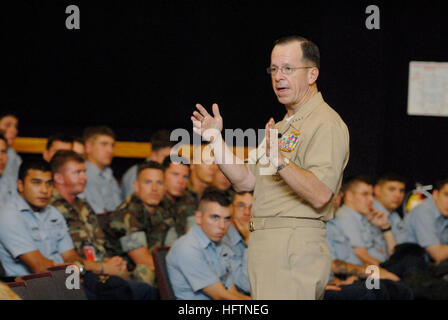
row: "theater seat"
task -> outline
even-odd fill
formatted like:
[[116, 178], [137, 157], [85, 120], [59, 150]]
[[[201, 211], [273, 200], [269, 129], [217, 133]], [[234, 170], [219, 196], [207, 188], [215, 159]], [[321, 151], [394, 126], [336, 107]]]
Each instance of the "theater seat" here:
[[16, 294], [22, 299], [25, 300], [29, 300], [28, 295], [27, 287], [25, 282], [21, 281], [17, 281], [19, 282], [10, 282], [5, 284]]
[[52, 276], [51, 272], [44, 272], [18, 277], [16, 278], [16, 282], [26, 282], [27, 292], [28, 296], [27, 299], [32, 300], [56, 300], [60, 299], [55, 283]]
[[5, 277], [6, 275], [6, 273], [1, 262], [1, 259], [0, 262], [0, 277]]
[[175, 300], [175, 296], [169, 279], [166, 264], [166, 256], [170, 247], [166, 246], [160, 247], [152, 250], [152, 254], [154, 262], [156, 279], [159, 291], [159, 295], [162, 300]]
[[66, 273], [67, 268], [69, 264], [65, 265], [57, 266], [48, 268], [52, 275], [54, 281], [57, 294], [59, 300], [85, 300], [87, 299], [82, 286], [80, 285], [79, 289], [69, 289], [66, 284], [67, 278], [73, 274], [72, 272]]

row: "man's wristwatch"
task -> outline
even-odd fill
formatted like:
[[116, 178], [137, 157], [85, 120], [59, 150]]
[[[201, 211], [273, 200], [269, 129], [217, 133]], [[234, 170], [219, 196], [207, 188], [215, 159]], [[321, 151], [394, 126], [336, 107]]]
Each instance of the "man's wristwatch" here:
[[384, 233], [388, 231], [392, 230], [392, 227], [390, 226], [386, 228], [381, 228], [381, 232]]
[[277, 168], [277, 172], [285, 168], [290, 162], [290, 160], [289, 159], [285, 157], [284, 159], [284, 163], [278, 166]]
[[86, 272], [84, 265], [79, 261], [74, 261], [74, 264], [78, 266], [79, 270], [81, 276], [84, 276]]

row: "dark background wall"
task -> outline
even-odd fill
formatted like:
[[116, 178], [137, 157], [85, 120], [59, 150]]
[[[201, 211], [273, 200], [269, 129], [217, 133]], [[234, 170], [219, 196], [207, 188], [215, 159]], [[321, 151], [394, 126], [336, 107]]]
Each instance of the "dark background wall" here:
[[[59, 131], [80, 135], [84, 126], [102, 124], [111, 126], [116, 132], [119, 140], [144, 141], [157, 129], [191, 128], [190, 116], [195, 104], [199, 102], [209, 107], [216, 101], [220, 106], [226, 128], [262, 128], [271, 115], [278, 121], [283, 117], [284, 107], [277, 102], [270, 86], [270, 79], [265, 71], [273, 41], [283, 35], [300, 34], [316, 42], [321, 50], [321, 72], [318, 83], [326, 101], [340, 114], [349, 127], [351, 138], [351, 158], [345, 174], [376, 173], [393, 170], [406, 176], [409, 182], [432, 183], [447, 172], [447, 118], [410, 116], [406, 115], [409, 60], [448, 61], [448, 25], [442, 1], [426, 1], [419, 5], [403, 1], [269, 1], [93, 1], [17, 0], [1, 6], [2, 60], [2, 75], [4, 79], [1, 107], [14, 109], [20, 117], [20, 136], [45, 137]], [[81, 30], [65, 29], [65, 7], [70, 4], [78, 5], [81, 12]], [[365, 26], [366, 8], [370, 3], [380, 7], [381, 30], [368, 30]], [[137, 159], [115, 159], [113, 166], [118, 176]]]

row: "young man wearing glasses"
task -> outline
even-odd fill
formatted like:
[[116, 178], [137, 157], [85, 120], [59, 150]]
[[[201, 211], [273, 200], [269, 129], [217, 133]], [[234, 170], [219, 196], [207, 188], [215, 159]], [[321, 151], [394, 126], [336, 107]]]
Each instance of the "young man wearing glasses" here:
[[336, 213], [337, 218], [335, 222], [338, 226], [349, 239], [354, 252], [351, 259], [345, 262], [357, 265], [378, 265], [386, 260], [391, 255], [396, 244], [396, 241], [386, 213], [375, 210], [373, 206], [373, 187], [368, 178], [363, 176], [359, 176], [351, 179], [344, 185], [344, 204]]
[[233, 195], [232, 208], [231, 224], [227, 232], [222, 241], [230, 247], [235, 254], [234, 269], [234, 273], [235, 285], [245, 294], [250, 295], [250, 287], [247, 270], [247, 259], [248, 251], [247, 247], [250, 235], [249, 224], [251, 217], [251, 211], [253, 203], [253, 196], [252, 192], [240, 192]]

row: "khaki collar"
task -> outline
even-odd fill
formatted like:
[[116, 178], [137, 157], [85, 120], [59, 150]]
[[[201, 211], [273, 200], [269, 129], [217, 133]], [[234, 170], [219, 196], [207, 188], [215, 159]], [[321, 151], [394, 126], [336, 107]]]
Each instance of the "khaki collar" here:
[[297, 129], [298, 129], [298, 122], [304, 119], [313, 111], [314, 111], [317, 106], [324, 102], [321, 92], [317, 92], [313, 97], [302, 106], [298, 110], [290, 121], [286, 121], [287, 113], [284, 117], [282, 121], [278, 122], [275, 126], [282, 135], [288, 130], [291, 125]]

